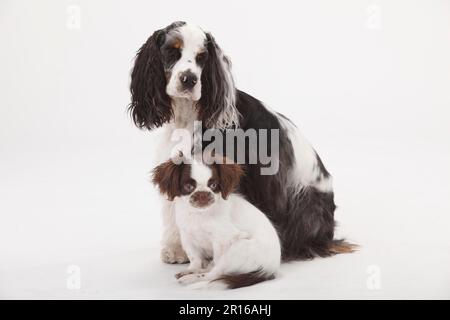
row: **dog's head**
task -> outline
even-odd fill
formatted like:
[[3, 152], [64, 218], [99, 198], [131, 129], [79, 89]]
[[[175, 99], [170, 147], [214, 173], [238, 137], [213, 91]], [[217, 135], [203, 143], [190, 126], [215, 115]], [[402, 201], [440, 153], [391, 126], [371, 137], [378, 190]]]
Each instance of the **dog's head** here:
[[206, 165], [202, 163], [195, 163], [190, 164], [184, 163], [177, 164], [170, 160], [161, 164], [154, 169], [152, 181], [159, 187], [161, 193], [167, 195], [169, 200], [173, 200], [177, 197], [179, 197], [193, 207], [199, 209], [205, 209], [210, 207], [216, 203], [221, 199], [227, 199], [228, 195], [236, 189], [243, 174], [243, 171], [240, 165], [231, 163]]
[[131, 77], [131, 87], [132, 101], [130, 105], [130, 109], [134, 122], [138, 127], [150, 129], [154, 127], [158, 127], [171, 120], [173, 115], [172, 106], [172, 99], [184, 99], [192, 101], [199, 113], [200, 119], [209, 127], [224, 127], [238, 123], [237, 112], [235, 108], [235, 89], [230, 69], [230, 62], [224, 55], [212, 36], [196, 26], [182, 22], [175, 22], [165, 28], [154, 32], [140, 49], [137, 54]]

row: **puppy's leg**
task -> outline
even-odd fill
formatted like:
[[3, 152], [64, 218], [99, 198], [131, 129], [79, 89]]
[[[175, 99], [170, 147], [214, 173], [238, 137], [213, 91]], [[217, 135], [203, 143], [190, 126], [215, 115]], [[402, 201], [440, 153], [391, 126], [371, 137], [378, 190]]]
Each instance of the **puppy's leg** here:
[[[175, 273], [175, 278], [178, 279], [179, 279], [187, 275], [205, 274], [209, 272], [212, 269], [213, 265], [212, 263], [206, 264], [203, 261], [201, 269], [196, 267], [194, 268], [187, 268], [187, 269], [176, 274]], [[183, 282], [181, 281], [180, 281], [181, 283]]]
[[[208, 264], [206, 268], [196, 270], [196, 272], [186, 272], [181, 275], [177, 278], [179, 283], [183, 285], [188, 285], [202, 281], [206, 281], [206, 282], [218, 279], [223, 273], [221, 264], [222, 257], [227, 251], [230, 245], [234, 242], [241, 237], [247, 237], [247, 234], [241, 234], [237, 233], [232, 237], [223, 242], [217, 242], [213, 243], [214, 259]], [[205, 260], [201, 263], [205, 266]], [[187, 246], [188, 255], [190, 251]], [[182, 243], [185, 244], [185, 241]]]
[[179, 232], [175, 222], [175, 215], [173, 206], [173, 202], [165, 199], [163, 201], [162, 213], [163, 221], [163, 232], [162, 243], [161, 258], [163, 262], [168, 263], [186, 263], [189, 261], [187, 256], [182, 247]]
[[178, 277], [178, 282], [183, 285], [188, 285], [199, 282], [207, 282], [219, 279], [222, 273], [221, 269], [216, 267], [212, 266], [212, 268], [207, 268], [202, 270], [198, 270], [200, 271], [196, 273], [190, 273], [186, 274], [179, 278]]
[[185, 275], [179, 278], [178, 277], [178, 282], [183, 285], [188, 285], [201, 281], [209, 281], [210, 279], [211, 278], [207, 275], [209, 274], [204, 272], [202, 273], [193, 273]]
[[195, 274], [199, 273], [203, 273], [208, 270], [204, 268], [206, 261], [203, 257], [202, 251], [190, 242], [190, 238], [185, 236], [181, 232], [181, 240], [190, 261], [190, 263], [187, 269], [176, 274], [175, 277], [179, 279], [187, 275]]
[[221, 240], [214, 243], [213, 246], [214, 257], [213, 261], [219, 261], [223, 254], [236, 242], [245, 239], [250, 239], [251, 235], [245, 231], [241, 231], [236, 228], [234, 228], [234, 232], [231, 233], [231, 236], [227, 234], [226, 236], [222, 237], [222, 239]]
[[188, 255], [189, 257], [190, 263], [188, 268], [176, 274], [174, 278], [179, 279], [187, 275], [205, 272], [205, 269], [202, 268], [202, 261], [201, 257], [195, 256], [194, 256], [190, 254]]

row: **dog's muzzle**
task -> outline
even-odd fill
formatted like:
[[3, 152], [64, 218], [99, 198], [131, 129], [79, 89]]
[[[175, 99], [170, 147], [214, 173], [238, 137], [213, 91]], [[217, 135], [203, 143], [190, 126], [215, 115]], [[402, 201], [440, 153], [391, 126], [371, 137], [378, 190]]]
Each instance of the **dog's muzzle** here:
[[213, 203], [214, 201], [214, 197], [212, 193], [207, 191], [198, 191], [191, 195], [190, 200], [189, 200], [191, 205], [197, 208], [203, 208], [207, 207]]
[[189, 70], [186, 71], [181, 73], [179, 77], [179, 79], [181, 86], [182, 90], [192, 90], [198, 81], [198, 79], [196, 75], [192, 72]]

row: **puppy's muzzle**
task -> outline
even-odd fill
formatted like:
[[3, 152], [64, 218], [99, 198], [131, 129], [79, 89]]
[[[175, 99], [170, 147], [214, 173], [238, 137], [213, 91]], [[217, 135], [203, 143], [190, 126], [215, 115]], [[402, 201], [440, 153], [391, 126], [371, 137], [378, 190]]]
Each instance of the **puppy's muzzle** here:
[[214, 197], [212, 193], [207, 191], [197, 191], [191, 195], [190, 200], [191, 205], [197, 208], [204, 208], [210, 205], [214, 202]]

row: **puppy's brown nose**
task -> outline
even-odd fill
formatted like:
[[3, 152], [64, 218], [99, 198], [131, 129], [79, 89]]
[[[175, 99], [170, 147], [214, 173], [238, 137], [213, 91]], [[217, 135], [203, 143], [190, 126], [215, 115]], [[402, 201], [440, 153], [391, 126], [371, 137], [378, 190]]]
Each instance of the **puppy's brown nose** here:
[[190, 199], [190, 203], [195, 207], [201, 208], [209, 205], [213, 202], [214, 198], [212, 193], [208, 191], [198, 191], [191, 195]]

